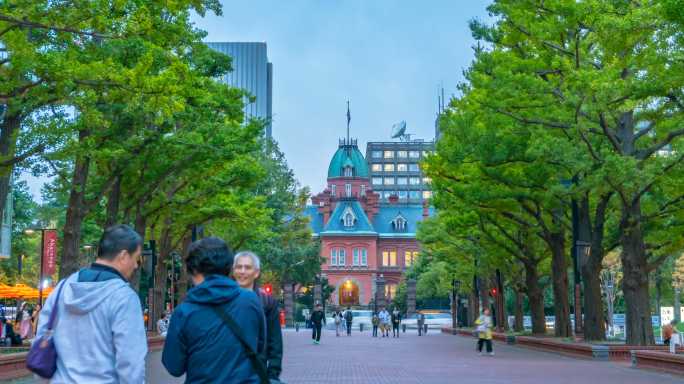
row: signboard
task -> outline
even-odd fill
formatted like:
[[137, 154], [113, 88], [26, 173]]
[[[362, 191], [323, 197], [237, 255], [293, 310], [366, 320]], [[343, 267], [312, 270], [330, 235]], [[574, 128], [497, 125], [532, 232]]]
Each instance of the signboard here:
[[43, 235], [43, 263], [42, 268], [44, 276], [49, 276], [53, 275], [56, 271], [57, 251], [57, 230], [44, 230]]
[[[661, 307], [661, 314], [660, 312], [661, 321], [660, 325], [665, 325], [670, 323], [674, 318], [674, 308], [672, 307]], [[681, 307], [680, 308], [680, 319], [684, 319], [684, 306], [683, 306]]]

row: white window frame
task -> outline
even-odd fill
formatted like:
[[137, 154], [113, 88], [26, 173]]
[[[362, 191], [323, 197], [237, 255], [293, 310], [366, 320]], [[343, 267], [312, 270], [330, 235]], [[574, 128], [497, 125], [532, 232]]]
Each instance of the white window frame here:
[[372, 171], [375, 172], [381, 172], [383, 168], [382, 169], [383, 165], [382, 163], [373, 163], [372, 166]]
[[346, 264], [346, 250], [343, 248], [339, 248], [338, 251], [338, 266], [345, 266]]
[[407, 163], [398, 163], [397, 166], [397, 172], [406, 172], [408, 171], [408, 167]]
[[331, 260], [330, 264], [333, 266], [337, 266], [338, 264], [337, 248], [331, 248]]
[[336, 191], [336, 184], [332, 184], [331, 187], [331, 192], [332, 196], [336, 197], [337, 196]]
[[358, 266], [360, 262], [359, 252], [359, 248], [353, 248], [353, 258], [352, 263], [354, 266]]
[[385, 163], [383, 166], [383, 171], [386, 172], [394, 172], [395, 170], [395, 165], [392, 163]]
[[361, 251], [361, 265], [366, 266], [368, 265], [367, 260], [367, 250], [366, 248], [362, 248]]
[[347, 177], [352, 177], [353, 175], [353, 171], [352, 167], [348, 166], [344, 168], [344, 176]]
[[417, 163], [409, 163], [408, 168], [410, 173], [411, 172], [420, 172], [420, 165]]
[[409, 151], [409, 158], [416, 159], [416, 158], [420, 158], [420, 151]]
[[352, 184], [348, 183], [346, 184], [345, 185], [345, 191], [346, 197], [352, 197]]
[[405, 150], [398, 150], [397, 153], [397, 158], [407, 158], [408, 156], [408, 152]]
[[372, 184], [375, 185], [382, 185], [383, 183], [383, 178], [381, 177], [373, 177], [372, 180]]
[[373, 150], [371, 154], [372, 158], [382, 158], [383, 154], [383, 151], [381, 150]]
[[383, 158], [388, 159], [392, 159], [396, 156], [395, 155], [394, 151], [389, 150], [385, 150], [383, 153]]
[[393, 177], [385, 177], [383, 181], [384, 185], [395, 185], [395, 178]]

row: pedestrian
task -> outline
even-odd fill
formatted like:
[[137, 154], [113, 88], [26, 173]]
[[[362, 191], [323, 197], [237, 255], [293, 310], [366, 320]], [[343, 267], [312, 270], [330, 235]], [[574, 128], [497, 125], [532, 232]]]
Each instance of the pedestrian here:
[[165, 311], [161, 316], [157, 323], [157, 331], [160, 336], [165, 337], [167, 336], [169, 321], [167, 317], [167, 313]]
[[475, 324], [477, 325], [478, 339], [477, 349], [479, 354], [482, 355], [483, 344], [486, 345], [487, 353], [491, 356], [495, 355], [492, 349], [492, 320], [489, 309], [484, 309], [483, 314], [476, 320]]
[[322, 327], [325, 322], [325, 315], [322, 309], [321, 304], [316, 304], [314, 311], [311, 314], [311, 321], [313, 330], [312, 333], [313, 344], [319, 345], [322, 331]]
[[372, 318], [372, 322], [373, 332], [372, 337], [377, 337], [378, 333], [378, 329], [380, 321], [379, 317], [377, 312], [374, 312]]
[[422, 336], [425, 322], [425, 316], [423, 313], [419, 313], [417, 321], [418, 331], [419, 336]]
[[33, 330], [37, 330], [39, 315], [42, 308], [41, 304], [37, 304], [34, 308], [32, 312], [31, 317], [32, 328]]
[[347, 307], [347, 309], [345, 313], [345, 319], [347, 330], [347, 336], [351, 336], [352, 325], [353, 319], [353, 314], [350, 307]]
[[395, 307], [391, 315], [392, 328], [393, 332], [393, 337], [398, 339], [399, 335], [399, 328], [401, 321], [401, 315], [398, 309], [396, 308]]
[[260, 275], [260, 259], [255, 253], [248, 251], [244, 251], [238, 253], [235, 257], [233, 265], [233, 277], [241, 288], [253, 291], [258, 295], [261, 302], [266, 322], [266, 348], [262, 356], [262, 360], [266, 362], [269, 379], [273, 382], [278, 382], [282, 369], [283, 348], [282, 333], [280, 322], [280, 314], [277, 300], [270, 294], [259, 287], [258, 282]]
[[673, 335], [678, 333], [676, 327], [677, 323], [677, 319], [673, 319], [670, 323], [665, 325], [662, 329], [663, 339], [664, 344], [669, 346], [671, 342], [671, 339]]
[[48, 321], [55, 310], [56, 321], [52, 332], [52, 339], [57, 353], [57, 369], [52, 379], [52, 383], [143, 383], [145, 379], [145, 358], [147, 354], [147, 339], [139, 297], [129, 284], [140, 261], [142, 237], [127, 225], [114, 225], [105, 230], [98, 244], [97, 258], [91, 266], [74, 273], [59, 283], [56, 289], [57, 293], [49, 296], [40, 313], [36, 340], [41, 340], [48, 332]]
[[391, 317], [388, 311], [383, 307], [379, 315], [380, 325], [380, 329], [382, 334], [382, 338], [389, 337], [389, 326], [391, 318]]
[[335, 325], [336, 333], [336, 337], [340, 337], [340, 329], [342, 326], [343, 321], [344, 321], [342, 313], [338, 308], [333, 314], [333, 317]]
[[29, 309], [27, 302], [23, 302], [20, 308], [19, 333], [22, 339], [24, 340], [31, 339], [33, 332], [31, 312]]
[[226, 243], [217, 237], [208, 237], [194, 242], [189, 246], [186, 266], [194, 285], [187, 293], [187, 297], [175, 310], [172, 315], [162, 355], [162, 363], [171, 375], [179, 377], [185, 374], [185, 383], [268, 383], [266, 369], [259, 357], [265, 349], [266, 326], [262, 306], [256, 293], [239, 287], [237, 283], [229, 277], [233, 261], [233, 254]]

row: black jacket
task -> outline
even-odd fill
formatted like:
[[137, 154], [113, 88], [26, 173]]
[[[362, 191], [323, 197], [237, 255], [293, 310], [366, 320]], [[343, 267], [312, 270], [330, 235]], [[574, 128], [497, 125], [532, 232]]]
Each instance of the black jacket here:
[[311, 315], [311, 320], [316, 326], [321, 325], [326, 322], [325, 321], [325, 316], [323, 311], [321, 310], [314, 310], [312, 314]]
[[266, 337], [267, 343], [265, 351], [262, 354], [262, 359], [266, 362], [269, 378], [274, 379], [279, 379], [282, 369], [283, 348], [282, 335], [280, 323], [278, 302], [270, 295], [258, 288], [256, 288], [262, 304], [266, 322]]

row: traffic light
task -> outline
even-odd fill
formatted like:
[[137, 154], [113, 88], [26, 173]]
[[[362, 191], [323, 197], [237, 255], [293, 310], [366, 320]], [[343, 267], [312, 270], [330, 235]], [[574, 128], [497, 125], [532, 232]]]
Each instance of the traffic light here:
[[496, 297], [497, 293], [497, 289], [495, 288], [491, 288], [490, 291], [490, 296], [495, 297]]
[[272, 285], [270, 284], [265, 284], [263, 288], [266, 294], [271, 295], [272, 293]]

